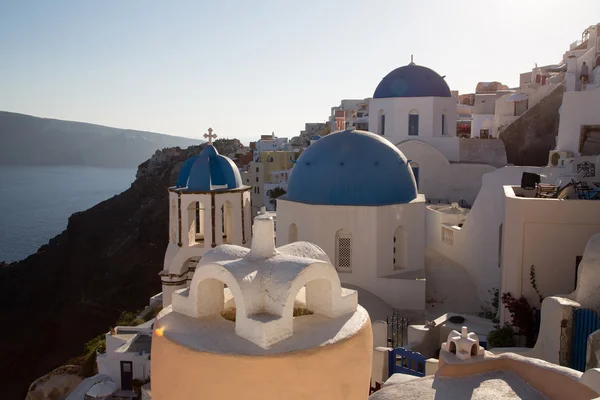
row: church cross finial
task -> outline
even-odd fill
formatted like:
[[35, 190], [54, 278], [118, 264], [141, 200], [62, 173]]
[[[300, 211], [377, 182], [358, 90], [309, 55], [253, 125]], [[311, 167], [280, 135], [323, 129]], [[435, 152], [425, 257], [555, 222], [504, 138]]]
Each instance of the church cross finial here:
[[208, 134], [205, 133], [203, 136], [208, 139], [209, 144], [212, 144], [213, 138], [216, 138], [217, 136], [217, 135], [212, 133], [213, 131], [213, 129], [212, 128], [208, 128]]
[[411, 61], [409, 65], [414, 65], [415, 64], [413, 60], [413, 56], [411, 53]]

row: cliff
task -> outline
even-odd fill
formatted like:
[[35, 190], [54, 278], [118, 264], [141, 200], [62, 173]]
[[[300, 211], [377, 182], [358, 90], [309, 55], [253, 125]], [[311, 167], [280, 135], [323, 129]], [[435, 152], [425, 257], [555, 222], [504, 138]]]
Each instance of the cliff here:
[[106, 167], [134, 167], [150, 157], [156, 150], [174, 146], [185, 147], [202, 144], [202, 141], [150, 132], [115, 128], [85, 123], [42, 118], [27, 115], [5, 112], [0, 112], [0, 165], [82, 165]]
[[161, 290], [158, 274], [161, 269], [168, 240], [168, 187], [175, 182], [181, 163], [188, 158], [199, 153], [201, 145], [182, 150], [177, 148], [160, 151], [139, 166], [137, 178], [128, 190], [83, 212], [73, 214], [69, 219], [67, 229], [26, 259], [12, 264], [0, 264], [0, 320], [3, 326], [0, 332], [0, 389], [2, 399], [23, 399], [31, 382], [81, 353], [86, 342], [109, 329], [121, 312], [138, 310], [147, 305], [150, 297]]
[[499, 137], [505, 144], [508, 163], [516, 165], [527, 165], [542, 166], [547, 165], [549, 151], [555, 147], [558, 133], [559, 113], [565, 88], [564, 83], [554, 89], [537, 104], [529, 109], [513, 122], [499, 132]]

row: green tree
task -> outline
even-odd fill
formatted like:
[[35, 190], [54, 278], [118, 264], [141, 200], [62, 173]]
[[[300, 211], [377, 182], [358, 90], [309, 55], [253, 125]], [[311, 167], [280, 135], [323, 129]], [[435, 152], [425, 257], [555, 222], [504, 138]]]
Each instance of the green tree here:
[[270, 203], [274, 208], [276, 211], [276, 199], [281, 196], [287, 193], [283, 188], [279, 187], [275, 187], [267, 192], [267, 196], [268, 195], [270, 199]]

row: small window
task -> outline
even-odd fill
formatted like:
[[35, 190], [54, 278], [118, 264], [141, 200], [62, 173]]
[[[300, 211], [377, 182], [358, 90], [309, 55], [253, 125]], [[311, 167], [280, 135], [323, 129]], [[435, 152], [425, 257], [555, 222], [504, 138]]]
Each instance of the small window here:
[[441, 129], [441, 134], [444, 135], [445, 133], [445, 114], [442, 114]]
[[259, 170], [259, 167], [256, 167], [256, 171], [258, 174]]
[[489, 137], [489, 129], [481, 129], [480, 132], [480, 139], [488, 139]]
[[260, 190], [259, 187], [256, 187], [257, 191], [257, 194], [260, 194]]
[[349, 231], [341, 230], [336, 233], [336, 268], [340, 271], [351, 272], [352, 262], [352, 237]]
[[259, 177], [254, 178], [256, 179], [256, 182], [259, 182]]
[[442, 227], [442, 241], [447, 244], [449, 245], [453, 245], [453, 232], [451, 229], [444, 227]]
[[419, 133], [419, 116], [418, 111], [412, 109], [409, 113], [408, 134], [409, 135], [417, 136]]

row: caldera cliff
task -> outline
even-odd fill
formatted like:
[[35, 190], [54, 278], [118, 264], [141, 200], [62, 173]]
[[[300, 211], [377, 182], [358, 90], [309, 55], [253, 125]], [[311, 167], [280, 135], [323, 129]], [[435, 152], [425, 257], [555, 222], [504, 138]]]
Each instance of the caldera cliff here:
[[136, 311], [147, 305], [150, 297], [161, 290], [158, 274], [161, 269], [168, 240], [168, 187], [174, 183], [183, 160], [199, 153], [201, 146], [195, 146], [184, 150], [172, 148], [157, 152], [152, 158], [139, 166], [136, 179], [129, 189], [85, 211], [74, 214], [69, 218], [67, 229], [23, 261], [7, 264], [0, 263], [0, 391], [2, 399], [23, 399], [31, 382], [74, 357], [80, 355], [86, 342], [109, 329], [122, 311]]

